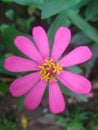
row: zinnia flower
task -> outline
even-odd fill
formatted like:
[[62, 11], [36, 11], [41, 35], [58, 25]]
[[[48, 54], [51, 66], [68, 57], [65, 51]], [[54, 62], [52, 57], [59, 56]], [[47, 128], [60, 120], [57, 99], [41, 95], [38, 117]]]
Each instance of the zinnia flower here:
[[17, 79], [13, 82], [12, 83], [9, 89], [9, 90], [14, 97], [18, 97], [23, 95], [27, 93], [27, 94], [24, 100], [24, 105], [28, 110], [32, 110], [36, 109], [39, 105], [42, 99], [47, 85], [48, 85], [49, 93], [49, 105], [51, 112], [56, 113], [58, 113], [64, 111], [65, 107], [65, 101], [57, 81], [58, 80], [74, 93], [79, 94], [87, 94], [90, 92], [91, 88], [91, 84], [89, 80], [82, 76], [68, 71], [63, 69], [64, 67], [68, 67], [79, 64], [85, 62], [91, 58], [92, 54], [90, 50], [87, 46], [82, 46], [78, 47], [70, 52], [70, 53], [66, 55], [61, 58], [62, 55], [69, 44], [71, 37], [71, 33], [69, 29], [65, 27], [60, 27], [57, 31], [54, 38], [53, 48], [50, 54], [50, 51], [47, 34], [46, 33], [42, 27], [38, 26], [34, 27], [32, 32], [33, 34], [33, 38], [36, 44], [36, 47], [30, 39], [24, 36], [17, 36], [14, 41], [16, 46], [22, 53], [26, 55], [29, 59], [20, 57], [18, 56], [9, 56], [5, 61], [4, 65], [7, 70], [11, 72], [30, 72], [31, 70], [31, 73]]

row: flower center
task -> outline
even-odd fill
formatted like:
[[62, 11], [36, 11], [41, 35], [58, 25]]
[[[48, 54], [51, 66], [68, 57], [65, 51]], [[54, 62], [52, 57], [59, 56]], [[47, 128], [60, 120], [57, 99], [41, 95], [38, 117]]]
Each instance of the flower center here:
[[39, 73], [41, 77], [41, 79], [45, 79], [48, 83], [49, 82], [52, 80], [56, 80], [55, 77], [56, 74], [60, 74], [60, 72], [62, 69], [62, 68], [59, 63], [56, 63], [52, 60], [54, 59], [46, 59], [44, 64], [39, 66], [39, 67], [41, 70], [40, 69]]

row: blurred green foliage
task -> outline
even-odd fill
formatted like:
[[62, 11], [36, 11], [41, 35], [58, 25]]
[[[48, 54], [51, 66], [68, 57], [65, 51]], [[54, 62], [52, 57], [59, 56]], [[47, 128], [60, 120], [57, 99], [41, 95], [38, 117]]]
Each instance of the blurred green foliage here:
[[61, 126], [63, 126], [64, 130], [98, 130], [98, 125], [97, 120], [98, 122], [97, 118], [98, 120], [98, 106], [94, 112], [92, 111], [86, 111], [82, 109], [83, 108], [77, 105], [73, 105], [73, 109], [67, 110], [66, 109], [65, 116], [66, 117], [58, 116], [58, 119], [56, 123]]
[[[2, 0], [0, 1], [1, 7], [1, 12], [0, 29], [2, 37], [1, 36], [0, 45], [0, 77], [4, 77], [2, 81], [2, 79], [0, 79], [0, 91], [3, 95], [7, 93], [8, 91], [8, 82], [5, 77], [16, 78], [23, 74], [24, 73], [11, 73], [5, 70], [3, 66], [5, 58], [10, 55], [19, 55], [23, 57], [25, 57], [14, 45], [14, 41], [15, 37], [19, 35], [23, 35], [28, 37], [33, 40], [31, 37], [31, 30], [33, 26], [40, 25], [44, 26], [47, 31], [49, 37], [50, 47], [51, 49], [52, 47], [54, 35], [58, 27], [62, 26], [66, 26], [70, 28], [72, 32], [72, 36], [71, 45], [74, 46], [86, 45], [90, 47], [93, 53], [92, 59], [88, 62], [83, 65], [81, 65], [81, 68], [76, 66], [67, 68], [68, 70], [79, 74], [84, 72], [87, 77], [89, 77], [92, 71], [95, 66], [95, 63], [98, 63], [98, 59], [97, 61], [98, 55], [98, 0]], [[96, 113], [90, 113], [75, 109], [76, 110], [72, 113], [70, 110], [70, 115], [66, 118], [61, 117], [58, 121], [57, 124], [61, 125], [68, 130], [85, 130], [87, 129], [84, 127], [84, 123], [89, 117], [89, 126], [87, 126], [89, 130], [98, 130], [98, 127], [96, 119], [98, 119], [98, 112], [96, 109]], [[68, 96], [71, 96], [86, 102], [87, 101], [86, 96], [82, 95], [79, 95], [72, 92], [66, 88], [60, 83], [59, 84], [64, 94]], [[3, 125], [1, 130], [17, 130], [16, 126], [12, 124], [13, 123], [7, 120], [5, 118], [2, 122]], [[17, 106], [20, 112], [23, 108], [23, 101], [24, 97], [20, 97], [18, 101]], [[91, 116], [92, 119], [90, 119]]]
[[6, 118], [2, 118], [4, 119], [0, 120], [0, 130], [18, 130], [18, 129], [15, 123], [11, 121]]

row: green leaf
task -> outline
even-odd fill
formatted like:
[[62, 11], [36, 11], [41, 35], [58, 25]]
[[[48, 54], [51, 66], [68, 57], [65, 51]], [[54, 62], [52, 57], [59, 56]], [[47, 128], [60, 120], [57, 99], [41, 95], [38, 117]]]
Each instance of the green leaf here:
[[73, 7], [78, 4], [81, 0], [45, 0], [42, 10], [41, 18], [44, 19], [54, 15], [61, 12], [62, 11], [66, 9], [67, 12], [68, 10], [68, 9]]
[[79, 9], [84, 6], [87, 5], [90, 0], [83, 0], [79, 2], [75, 7], [75, 9]]
[[86, 63], [83, 65], [85, 69], [86, 75], [86, 77], [89, 77], [90, 74], [95, 64], [94, 64], [98, 57], [98, 44], [94, 43], [96, 44], [93, 44], [91, 48], [92, 54], [93, 54], [91, 59]]
[[25, 97], [26, 96], [22, 96], [18, 98], [17, 103], [17, 107], [19, 112], [23, 110], [24, 108], [23, 102]]
[[16, 55], [19, 55], [24, 56], [16, 47], [14, 44], [14, 39], [17, 37], [15, 36], [23, 35], [25, 35], [13, 27], [11, 26], [6, 26], [8, 27], [2, 26], [1, 31], [3, 37], [6, 44], [6, 46], [9, 50], [11, 52]]
[[71, 12], [68, 12], [68, 16], [69, 18], [72, 22], [72, 23], [82, 30], [88, 37], [96, 42], [98, 42], [98, 35], [94, 27], [93, 27], [80, 16], [80, 15], [73, 11], [69, 11]]
[[21, 30], [26, 31], [24, 32], [28, 32], [30, 29], [31, 24], [34, 20], [34, 17], [31, 17], [27, 19], [21, 18], [17, 18], [17, 24], [20, 26]]
[[68, 130], [86, 130], [82, 123], [77, 121], [73, 121], [72, 124], [71, 122], [67, 129]]
[[81, 68], [77, 66], [74, 66], [70, 67], [66, 67], [66, 69], [74, 73], [81, 74], [83, 72]]
[[86, 44], [92, 41], [90, 40], [92, 39], [88, 39], [90, 38], [86, 36], [83, 32], [79, 31], [77, 31], [79, 32], [75, 34], [72, 38], [71, 43], [77, 45], [81, 45]]
[[85, 12], [86, 20], [90, 20], [98, 14], [98, 0], [93, 0], [95, 1], [91, 0], [88, 5]]
[[5, 12], [5, 16], [10, 20], [13, 20], [14, 18], [14, 10], [12, 9], [10, 9]]
[[4, 83], [0, 83], [0, 92], [4, 93], [3, 94], [7, 93], [9, 89], [9, 85], [8, 85]]
[[66, 95], [74, 97], [81, 100], [85, 102], [87, 102], [87, 99], [85, 95], [81, 94], [76, 94], [71, 91], [68, 89], [67, 90], [67, 86], [66, 88], [61, 82], [58, 82], [60, 87], [61, 87], [62, 92]]
[[66, 16], [65, 11], [63, 12], [56, 17], [52, 23], [48, 31], [49, 42], [50, 44], [50, 48], [52, 48], [52, 45], [55, 33], [57, 29], [61, 26], [67, 26], [67, 27], [71, 24], [69, 20], [68, 20]]
[[61, 117], [61, 118], [56, 121], [56, 124], [60, 126], [66, 127], [68, 124], [70, 120], [68, 117], [66, 118]]
[[39, 9], [41, 9], [43, 5], [44, 1], [45, 0], [10, 0], [10, 1], [15, 3], [18, 4], [26, 6], [27, 5], [32, 5]]

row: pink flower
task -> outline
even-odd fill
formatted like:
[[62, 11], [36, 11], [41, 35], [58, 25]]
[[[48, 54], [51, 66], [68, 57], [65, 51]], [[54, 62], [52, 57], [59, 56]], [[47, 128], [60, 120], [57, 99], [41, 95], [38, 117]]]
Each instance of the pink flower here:
[[23, 95], [27, 93], [27, 95], [24, 100], [24, 105], [27, 109], [32, 110], [36, 109], [39, 105], [43, 97], [47, 85], [48, 83], [49, 95], [49, 104], [51, 112], [56, 113], [58, 113], [64, 111], [65, 107], [65, 101], [59, 86], [56, 80], [60, 80], [66, 87], [72, 91], [77, 94], [87, 94], [89, 93], [91, 89], [91, 85], [90, 81], [83, 77], [83, 76], [66, 71], [68, 70], [63, 70], [63, 67], [67, 67], [79, 64], [84, 62], [90, 59], [92, 55], [91, 51], [90, 50], [87, 46], [82, 46], [78, 47], [70, 52], [70, 53], [66, 55], [62, 58], [61, 57], [63, 53], [69, 44], [71, 37], [71, 33], [69, 29], [65, 27], [60, 27], [57, 31], [55, 35], [53, 47], [52, 51], [50, 56], [50, 51], [48, 42], [48, 38], [46, 33], [42, 27], [38, 26], [39, 27], [34, 27], [32, 33], [33, 33], [33, 37], [36, 44], [36, 48], [35, 46], [31, 40], [24, 36], [17, 36], [14, 41], [17, 48], [29, 58], [30, 59], [20, 57], [18, 56], [9, 56], [5, 61], [4, 65], [7, 70], [13, 72], [24, 72], [31, 71], [31, 73], [17, 79], [12, 83], [9, 90], [13, 96], [18, 97]]

